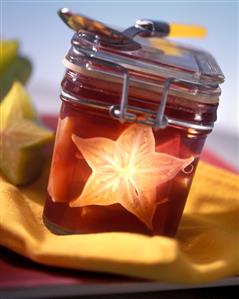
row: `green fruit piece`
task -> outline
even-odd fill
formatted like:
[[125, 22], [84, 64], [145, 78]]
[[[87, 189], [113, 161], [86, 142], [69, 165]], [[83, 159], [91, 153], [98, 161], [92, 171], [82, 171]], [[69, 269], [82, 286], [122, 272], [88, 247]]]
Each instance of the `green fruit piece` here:
[[36, 122], [36, 114], [29, 97], [24, 88], [19, 83], [15, 83], [0, 105], [0, 115], [1, 119], [0, 126], [0, 168], [10, 182], [16, 185], [20, 185], [25, 184], [33, 180], [39, 173], [43, 165], [43, 161], [42, 146], [53, 140], [53, 133]]
[[37, 118], [37, 114], [35, 108], [34, 108], [32, 103], [30, 97], [22, 85], [18, 82], [14, 82], [11, 89], [10, 90], [3, 100], [0, 105], [0, 112], [1, 122], [0, 126], [1, 130], [2, 130], [9, 125], [7, 124], [12, 121], [14, 119], [20, 118], [36, 120]]
[[53, 134], [48, 130], [29, 120], [19, 119], [12, 122], [5, 130], [1, 132], [1, 139], [0, 151], [1, 149], [0, 165], [1, 169], [5, 175], [13, 184], [18, 185], [26, 184], [32, 180], [38, 175], [41, 170], [43, 162], [43, 156], [41, 151], [42, 145], [52, 140]]
[[2, 154], [0, 165], [3, 173], [9, 181], [15, 185], [21, 185], [26, 184], [30, 182], [36, 178], [40, 172], [42, 166], [43, 158], [41, 150], [37, 148], [25, 149], [19, 149], [12, 146], [12, 143], [8, 143], [8, 145], [3, 149], [1, 149], [1, 156]]
[[18, 41], [16, 40], [0, 40], [0, 54], [1, 58], [0, 63], [0, 75], [4, 72], [11, 63], [16, 56], [18, 51], [19, 45]]
[[10, 89], [14, 81], [18, 81], [24, 84], [26, 83], [31, 73], [32, 69], [31, 63], [27, 58], [19, 56], [17, 56], [8, 67], [0, 76], [0, 87], [1, 85], [0, 94], [0, 100], [4, 98], [4, 97]]

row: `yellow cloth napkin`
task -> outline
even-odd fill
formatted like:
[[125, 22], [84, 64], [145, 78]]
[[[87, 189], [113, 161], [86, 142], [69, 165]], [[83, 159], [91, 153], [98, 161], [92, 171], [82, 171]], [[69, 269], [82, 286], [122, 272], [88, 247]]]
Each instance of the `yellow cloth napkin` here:
[[42, 220], [42, 213], [45, 195], [48, 169], [35, 183], [28, 187], [18, 188], [1, 179], [0, 184], [0, 244], [9, 248], [37, 262], [49, 265], [122, 274], [171, 282], [190, 283], [202, 283], [225, 277], [239, 274], [239, 180], [238, 176], [200, 162], [176, 239], [157, 236], [152, 237], [138, 234], [122, 233], [106, 233], [98, 234], [57, 236], [49, 232], [44, 226]]

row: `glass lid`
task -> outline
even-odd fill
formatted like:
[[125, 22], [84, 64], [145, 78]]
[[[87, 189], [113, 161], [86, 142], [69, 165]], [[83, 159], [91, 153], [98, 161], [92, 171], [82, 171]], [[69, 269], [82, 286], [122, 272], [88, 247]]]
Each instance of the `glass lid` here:
[[[185, 26], [172, 24], [144, 19], [138, 21], [132, 26], [122, 32], [112, 28], [100, 22], [81, 15], [72, 13], [67, 9], [61, 9], [58, 13], [65, 23], [74, 30], [76, 31], [72, 39], [72, 49], [68, 53], [66, 58], [69, 62], [89, 70], [97, 70], [107, 72], [107, 68], [117, 72], [121, 71], [128, 72], [132, 79], [136, 77], [142, 79], [161, 83], [167, 79], [172, 79], [179, 84], [182, 82], [198, 84], [198, 88], [216, 89], [220, 83], [224, 82], [224, 76], [216, 61], [210, 53], [198, 49], [185, 46], [167, 39], [165, 37], [174, 35], [173, 33], [181, 31], [182, 38], [190, 34], [201, 38], [205, 33], [205, 29], [197, 26]], [[192, 89], [195, 90], [195, 84]]]
[[[92, 57], [118, 64], [130, 70], [137, 71], [155, 76], [159, 76], [163, 78], [168, 78], [173, 77], [177, 79], [182, 79], [205, 84], [210, 84], [214, 85], [222, 83], [224, 80], [224, 76], [219, 66], [216, 61], [210, 53], [197, 49], [184, 46], [166, 39], [149, 39], [145, 41], [141, 38], [136, 40], [140, 44], [140, 48], [132, 50], [124, 50], [124, 48], [108, 47], [99, 43], [88, 44], [89, 48], [84, 48], [85, 53]], [[76, 34], [73, 39], [73, 44], [81, 45], [82, 34]], [[86, 34], [83, 38], [89, 38]]]

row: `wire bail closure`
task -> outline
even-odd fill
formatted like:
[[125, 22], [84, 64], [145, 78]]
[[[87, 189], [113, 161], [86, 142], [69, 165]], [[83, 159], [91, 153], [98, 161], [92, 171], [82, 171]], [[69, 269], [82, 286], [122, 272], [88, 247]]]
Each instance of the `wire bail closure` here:
[[110, 107], [110, 113], [114, 118], [118, 118], [122, 124], [124, 121], [137, 122], [143, 124], [150, 125], [154, 127], [154, 129], [163, 129], [167, 127], [168, 123], [168, 119], [166, 115], [165, 116], [165, 111], [167, 102], [169, 89], [171, 83], [175, 80], [174, 78], [170, 78], [166, 79], [165, 83], [164, 83], [162, 95], [160, 101], [159, 107], [155, 118], [145, 116], [145, 120], [141, 118], [139, 121], [136, 114], [128, 112], [128, 98], [129, 80], [129, 76], [127, 71], [126, 71], [123, 76], [123, 82], [121, 100], [120, 105], [114, 105]]
[[[112, 105], [109, 110], [110, 113], [113, 118], [117, 118], [122, 124], [126, 121], [139, 123], [152, 126], [156, 130], [161, 129], [165, 129], [169, 123], [172, 123], [165, 114], [165, 111], [167, 103], [171, 83], [180, 83], [190, 87], [197, 87], [195, 88], [203, 87], [207, 89], [211, 89], [212, 85], [204, 85], [202, 84], [175, 78], [173, 77], [168, 78], [164, 81], [161, 98], [160, 99], [160, 103], [155, 117], [149, 116], [148, 115], [147, 111], [141, 108], [137, 107], [132, 107], [128, 105], [128, 98], [129, 82], [130, 78], [127, 70], [125, 70], [123, 77], [123, 84], [122, 89], [121, 100], [120, 105]], [[137, 112], [140, 113], [144, 113], [144, 118], [137, 118]], [[131, 113], [135, 111], [136, 113]]]

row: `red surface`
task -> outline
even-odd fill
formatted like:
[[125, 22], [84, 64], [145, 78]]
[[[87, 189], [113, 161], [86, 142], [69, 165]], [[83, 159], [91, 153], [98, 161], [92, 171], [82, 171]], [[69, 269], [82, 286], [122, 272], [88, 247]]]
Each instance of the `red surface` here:
[[[0, 248], [0, 289], [7, 288], [16, 288], [23, 287], [59, 285], [89, 284], [114, 283], [130, 282], [133, 279], [114, 275], [87, 272], [53, 268], [37, 264], [4, 248]], [[201, 159], [211, 164], [225, 169], [231, 171], [236, 172], [233, 166], [224, 161], [210, 151], [206, 149], [204, 149]], [[54, 129], [56, 128], [56, 116], [44, 116], [43, 119], [48, 126]], [[140, 281], [138, 278], [132, 281]]]
[[31, 261], [30, 260], [10, 251], [10, 250], [0, 247], [0, 288], [24, 287], [28, 287], [44, 285], [44, 286], [59, 285], [85, 284], [102, 283], [109, 283], [126, 282], [131, 280], [128, 278], [114, 275], [98, 273], [78, 271], [76, 270], [60, 269], [52, 267], [41, 265]]
[[225, 161], [220, 157], [211, 151], [206, 148], [205, 148], [202, 153], [201, 158], [203, 161], [215, 166], [216, 166], [235, 173], [238, 174], [238, 172], [234, 166]]

